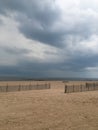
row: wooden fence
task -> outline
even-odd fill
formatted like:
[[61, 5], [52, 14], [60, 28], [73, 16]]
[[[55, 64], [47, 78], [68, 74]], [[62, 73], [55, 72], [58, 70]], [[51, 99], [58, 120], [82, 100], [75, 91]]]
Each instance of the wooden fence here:
[[63, 92], [67, 93], [80, 92], [89, 91], [93, 91], [98, 90], [98, 83], [87, 83], [84, 85], [65, 85], [65, 91]]
[[42, 84], [38, 85], [40, 84], [34, 85], [21, 85], [11, 86], [7, 84], [6, 86], [0, 86], [0, 92], [11, 92], [20, 91], [33, 90], [37, 90], [50, 89], [50, 84]]

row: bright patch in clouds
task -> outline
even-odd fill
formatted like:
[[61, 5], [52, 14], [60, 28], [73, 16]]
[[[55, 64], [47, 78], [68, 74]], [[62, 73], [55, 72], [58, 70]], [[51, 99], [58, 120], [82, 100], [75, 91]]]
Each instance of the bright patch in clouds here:
[[[1, 19], [3, 23], [0, 27], [0, 39], [1, 55], [2, 53], [0, 60], [0, 65], [17, 65], [20, 60], [24, 59], [24, 58], [29, 60], [33, 62], [37, 62], [41, 63], [46, 62], [44, 63], [50, 62], [55, 63], [61, 61], [62, 61], [62, 59], [59, 55], [58, 53], [60, 50], [59, 48], [55, 48], [55, 47], [43, 44], [37, 41], [31, 40], [24, 37], [25, 36], [21, 34], [18, 29], [19, 23], [16, 21], [11, 17], [11, 18], [3, 16], [1, 16]], [[14, 54], [12, 56], [12, 50]], [[15, 55], [16, 53], [17, 51], [17, 55]], [[24, 53], [22, 52], [23, 50], [24, 52]], [[18, 54], [19, 51], [20, 54]], [[19, 57], [16, 56], [19, 55]], [[7, 60], [8, 59], [10, 60]]]

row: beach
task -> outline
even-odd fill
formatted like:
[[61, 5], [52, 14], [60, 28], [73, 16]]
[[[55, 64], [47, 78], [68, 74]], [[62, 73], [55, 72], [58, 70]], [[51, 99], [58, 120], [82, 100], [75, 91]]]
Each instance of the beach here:
[[[73, 93], [69, 93], [65, 94], [64, 91], [65, 82], [59, 81], [32, 81], [32, 85], [33, 84], [39, 83], [37, 84], [46, 83], [50, 83], [51, 85], [51, 89], [45, 90], [34, 90], [15, 92], [5, 92], [0, 93], [0, 130], [98, 130], [98, 91], [92, 91]], [[10, 82], [12, 81], [8, 82], [7, 83], [12, 85], [21, 83], [22, 84], [24, 83], [29, 84], [29, 81], [16, 81]], [[86, 82], [84, 81], [69, 81], [70, 84], [83, 84]], [[4, 85], [5, 82], [0, 83], [0, 84]]]

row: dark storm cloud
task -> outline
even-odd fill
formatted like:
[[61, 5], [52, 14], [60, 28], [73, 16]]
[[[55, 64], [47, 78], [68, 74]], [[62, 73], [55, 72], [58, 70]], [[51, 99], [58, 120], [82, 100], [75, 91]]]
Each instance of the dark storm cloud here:
[[[53, 54], [54, 56], [60, 55], [60, 59], [63, 59], [63, 61], [56, 63], [45, 63], [45, 61], [42, 63], [38, 62], [32, 55], [32, 60], [22, 55], [30, 53], [32, 51], [29, 49], [20, 49], [16, 47], [0, 47], [0, 51], [1, 50], [9, 54], [9, 55], [22, 56], [22, 58], [18, 60], [18, 64], [15, 66], [2, 66], [2, 64], [1, 63], [0, 70], [0, 74], [9, 75], [33, 76], [37, 77], [48, 76], [52, 76], [54, 69], [54, 74], [56, 77], [56, 71], [59, 71], [63, 73], [58, 74], [59, 78], [64, 72], [66, 76], [68, 72], [68, 71], [75, 72], [81, 72], [85, 70], [85, 68], [89, 67], [98, 66], [98, 62], [97, 60], [98, 55], [87, 53], [84, 52], [87, 50], [82, 51], [82, 49], [83, 45], [79, 47], [80, 41], [89, 41], [89, 40], [92, 36], [93, 35], [98, 35], [98, 25], [97, 27], [98, 20], [96, 14], [93, 14], [94, 11], [87, 13], [86, 9], [85, 11], [81, 13], [82, 9], [78, 10], [80, 11], [79, 13], [74, 11], [70, 12], [72, 10], [65, 10], [67, 11], [63, 14], [59, 7], [55, 6], [55, 2], [52, 0], [0, 0], [0, 14], [18, 21], [19, 25], [18, 24], [19, 33], [22, 33], [25, 37], [26, 38], [37, 41], [41, 42], [41, 44], [47, 44], [54, 47], [56, 49], [61, 48], [60, 52], [44, 51], [44, 55], [51, 55], [50, 60]], [[77, 53], [77, 49], [81, 49], [80, 53]], [[39, 51], [37, 56], [41, 55], [40, 54], [40, 51]], [[64, 57], [69, 56], [68, 60]], [[81, 53], [85, 53], [83, 56], [81, 56]], [[2, 24], [2, 21], [0, 21], [0, 24]], [[75, 51], [74, 48], [77, 47]], [[34, 43], [32, 44], [36, 44], [36, 42]]]
[[0, 66], [0, 76], [5, 75], [10, 75], [8, 76], [12, 75], [16, 75], [20, 73], [18, 72], [20, 72], [18, 67], [14, 66], [16, 67], [10, 66]]
[[20, 29], [24, 34], [26, 37], [31, 39], [34, 40], [47, 44], [55, 46], [60, 46], [58, 47], [62, 46], [61, 40], [62, 42], [62, 36], [61, 32], [52, 32], [48, 30], [46, 31], [44, 30], [34, 29], [31, 27], [30, 27], [23, 25], [26, 27], [21, 26], [23, 27], [20, 27]]
[[71, 60], [66, 63], [63, 63], [61, 66], [60, 70], [64, 71], [68, 70], [76, 72], [80, 72], [85, 71], [87, 67], [93, 67], [98, 66], [98, 53], [97, 55], [85, 56], [81, 56], [79, 55], [75, 57]]
[[[67, 15], [65, 15], [66, 20], [65, 21], [65, 26], [63, 25], [62, 27], [62, 24], [64, 24], [61, 19], [61, 12], [59, 8], [55, 6], [55, 2], [52, 0], [41, 1], [37, 0], [19, 0], [15, 1], [11, 0], [2, 0], [4, 1], [0, 1], [0, 5], [1, 13], [4, 13], [8, 15], [11, 13], [16, 13], [16, 19], [20, 24], [19, 28], [20, 32], [24, 34], [24, 36], [30, 39], [38, 41], [42, 43], [47, 44], [54, 46], [61, 47], [64, 45], [69, 44], [68, 41], [69, 40], [68, 37], [69, 35], [73, 37], [74, 37], [74, 41], [69, 41], [71, 42], [75, 42], [77, 43], [86, 39], [89, 39], [91, 35], [95, 34], [94, 33], [98, 34], [98, 28], [94, 29], [95, 28], [94, 25], [97, 24], [93, 21], [97, 19], [94, 19], [92, 20], [90, 15], [80, 16], [83, 14], [80, 14], [79, 18], [80, 20], [77, 22], [76, 20], [76, 24], [72, 26], [73, 22], [74, 24], [75, 19], [69, 19], [73, 21], [71, 22], [69, 21], [70, 24], [66, 25]], [[58, 26], [56, 27], [56, 23], [59, 22], [61, 27], [58, 29], [54, 29], [54, 27], [57, 28], [58, 28]], [[82, 16], [84, 20], [81, 19], [81, 18]], [[75, 15], [77, 14], [72, 14]], [[77, 40], [78, 37], [78, 42]]]
[[41, 42], [45, 44], [47, 44], [55, 46], [59, 46], [59, 47], [61, 46], [62, 36], [63, 35], [65, 34], [62, 32], [53, 30], [52, 27], [53, 26], [55, 25], [56, 21], [58, 21], [59, 18], [60, 20], [60, 14], [59, 10], [55, 9], [54, 10], [51, 6], [52, 1], [50, 4], [46, 2], [45, 6], [43, 1], [43, 7], [41, 7], [41, 3], [39, 1], [35, 1], [37, 2], [34, 2], [33, 7], [27, 12], [29, 12], [28, 14], [24, 14], [18, 15], [16, 19], [20, 22], [19, 30], [24, 34], [27, 38]]
[[66, 62], [65, 61], [62, 63], [53, 63], [55, 64], [49, 63], [39, 63], [32, 61], [27, 60], [29, 59], [21, 59], [21, 61], [19, 61], [19, 65], [13, 66], [0, 66], [0, 75], [18, 76], [23, 77], [29, 78], [30, 77], [34, 78], [51, 77], [62, 77], [66, 76], [71, 77], [69, 76], [73, 77], [75, 77], [73, 76], [78, 77], [78, 73], [77, 75], [75, 74], [76, 75], [72, 74], [75, 72], [75, 73], [79, 72], [79, 74], [83, 73], [82, 77], [84, 74], [85, 76], [85, 68], [90, 67], [98, 66], [98, 61], [97, 59], [98, 55], [94, 56], [88, 57], [78, 57], [73, 59], [73, 60]]
[[[60, 18], [60, 14], [59, 9], [54, 8], [50, 5], [54, 4], [53, 1], [48, 0], [44, 1], [40, 1], [38, 0], [34, 1], [28, 0], [30, 1], [24, 0], [20, 1], [20, 0], [15, 1], [9, 0], [7, 1], [3, 0], [5, 1], [0, 1], [1, 11], [1, 13], [8, 15], [11, 13], [18, 13], [18, 15], [16, 19], [20, 22], [20, 26], [19, 28], [22, 33], [28, 38], [33, 39], [31, 40], [36, 40], [44, 43], [57, 46], [61, 43], [62, 37], [62, 33], [60, 32], [52, 31], [51, 25], [52, 27], [59, 18]], [[25, 19], [24, 20], [24, 15], [27, 18]]]
[[53, 71], [54, 68], [55, 70], [60, 66], [57, 64], [51, 64], [39, 63], [39, 64], [34, 62], [30, 62], [30, 61], [27, 62], [26, 58], [25, 60], [21, 60], [19, 65], [15, 66], [0, 66], [0, 76], [2, 75], [7, 76], [5, 75], [14, 76], [12, 75], [16, 76], [29, 78], [30, 77], [38, 78], [45, 77], [45, 76], [48, 77], [50, 76], [51, 78], [51, 74]]

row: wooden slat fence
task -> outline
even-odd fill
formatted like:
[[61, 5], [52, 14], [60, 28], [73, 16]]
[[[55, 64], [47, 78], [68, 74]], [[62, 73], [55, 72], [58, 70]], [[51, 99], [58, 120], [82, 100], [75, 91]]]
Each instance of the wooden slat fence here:
[[20, 91], [33, 90], [37, 90], [50, 89], [50, 84], [44, 84], [30, 85], [21, 85], [11, 86], [7, 84], [6, 86], [0, 86], [0, 92], [11, 92]]
[[98, 83], [87, 83], [84, 85], [65, 85], [65, 91], [63, 92], [67, 93], [80, 92], [89, 91], [93, 91], [98, 90]]

